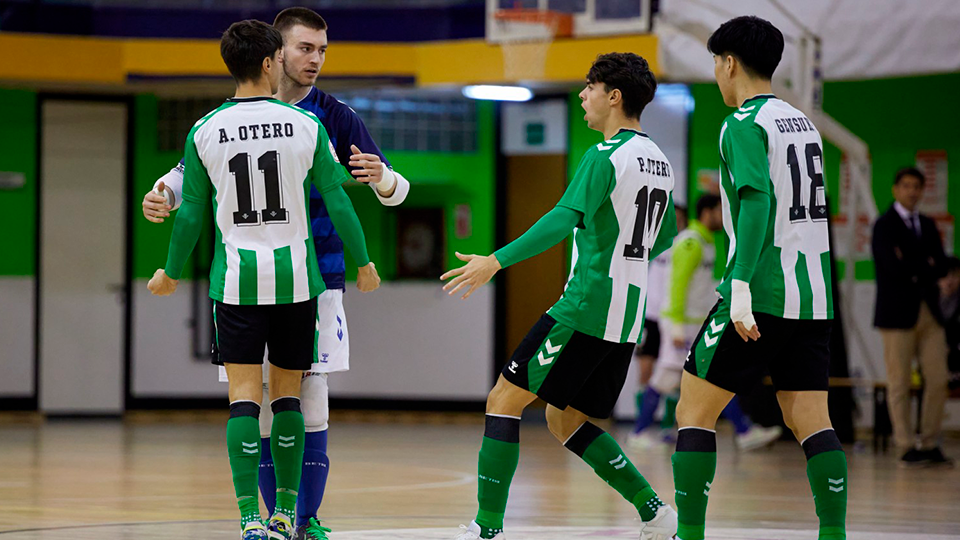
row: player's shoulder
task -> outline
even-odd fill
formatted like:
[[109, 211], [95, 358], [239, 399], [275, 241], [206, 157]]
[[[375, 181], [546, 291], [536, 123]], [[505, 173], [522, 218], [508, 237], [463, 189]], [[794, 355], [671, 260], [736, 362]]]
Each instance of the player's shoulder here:
[[213, 110], [212, 110], [196, 121], [187, 137], [194, 137], [198, 131], [206, 125], [213, 118], [218, 114], [232, 107], [235, 103], [228, 100]]
[[749, 99], [725, 118], [724, 123], [726, 129], [732, 132], [739, 131], [747, 131], [756, 127], [760, 113], [770, 102], [772, 95], [763, 95]]
[[279, 108], [284, 111], [284, 113], [293, 118], [296, 118], [304, 122], [320, 124], [318, 116], [309, 110], [296, 105], [292, 105], [276, 99], [272, 99], [268, 102], [273, 106]]
[[817, 128], [805, 113], [785, 101], [777, 99], [771, 99], [759, 114], [757, 121], [769, 134], [794, 134], [810, 132], [818, 133]]

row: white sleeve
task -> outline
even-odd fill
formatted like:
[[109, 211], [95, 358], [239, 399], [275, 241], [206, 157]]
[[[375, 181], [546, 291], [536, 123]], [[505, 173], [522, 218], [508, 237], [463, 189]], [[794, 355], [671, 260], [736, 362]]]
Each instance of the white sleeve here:
[[172, 207], [172, 210], [177, 210], [182, 202], [182, 196], [184, 172], [184, 166], [182, 162], [175, 167], [156, 181], [153, 188], [156, 192], [157, 187], [161, 181], [165, 184], [165, 190], [168, 204]]
[[391, 175], [396, 183], [396, 187], [393, 194], [389, 197], [386, 197], [381, 194], [375, 185], [371, 184], [375, 193], [383, 206], [398, 206], [404, 201], [408, 194], [410, 189], [410, 182], [397, 172], [391, 170], [384, 165], [384, 176]]

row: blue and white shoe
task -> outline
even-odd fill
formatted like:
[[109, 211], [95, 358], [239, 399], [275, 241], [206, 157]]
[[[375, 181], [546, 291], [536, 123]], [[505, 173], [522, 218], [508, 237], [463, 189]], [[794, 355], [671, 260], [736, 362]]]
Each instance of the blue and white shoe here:
[[282, 513], [276, 512], [270, 519], [266, 527], [268, 536], [270, 540], [292, 540], [294, 535], [295, 530], [291, 518]]
[[242, 531], [241, 540], [268, 540], [268, 533], [261, 521], [254, 521], [247, 524]]

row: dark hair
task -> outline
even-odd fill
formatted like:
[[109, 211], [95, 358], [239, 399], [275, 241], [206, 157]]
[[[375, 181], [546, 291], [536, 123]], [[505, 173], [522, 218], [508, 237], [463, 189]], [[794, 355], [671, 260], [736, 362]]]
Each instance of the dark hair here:
[[221, 55], [229, 71], [238, 83], [259, 80], [261, 72], [261, 68], [264, 58], [273, 57], [282, 47], [282, 38], [279, 32], [273, 27], [263, 22], [255, 20], [245, 20], [232, 24], [223, 34], [220, 45]]
[[925, 176], [920, 170], [915, 167], [904, 167], [897, 171], [894, 181], [893, 185], [895, 186], [899, 184], [904, 176], [912, 176], [918, 178], [921, 186], [925, 186]]
[[784, 39], [782, 33], [769, 21], [753, 16], [741, 16], [725, 22], [712, 34], [707, 43], [708, 50], [715, 55], [721, 56], [729, 54], [735, 56], [744, 66], [748, 73], [768, 80], [772, 78], [773, 74], [781, 60], [784, 47]]
[[712, 210], [721, 204], [721, 200], [720, 196], [712, 193], [706, 193], [699, 198], [696, 204], [696, 213], [698, 220], [702, 215], [702, 214], [708, 210]]
[[950, 273], [960, 271], [960, 260], [955, 256], [950, 256], [946, 258], [945, 267], [945, 273]]
[[273, 25], [278, 31], [282, 33], [297, 25], [301, 25], [313, 30], [328, 30], [327, 22], [317, 13], [307, 8], [301, 7], [291, 7], [283, 10], [276, 16]]
[[651, 102], [657, 90], [657, 81], [645, 59], [633, 53], [609, 53], [599, 55], [589, 70], [586, 78], [589, 84], [593, 84], [599, 82], [603, 83], [607, 92], [619, 89], [623, 97], [623, 111], [628, 117], [639, 118], [646, 105]]

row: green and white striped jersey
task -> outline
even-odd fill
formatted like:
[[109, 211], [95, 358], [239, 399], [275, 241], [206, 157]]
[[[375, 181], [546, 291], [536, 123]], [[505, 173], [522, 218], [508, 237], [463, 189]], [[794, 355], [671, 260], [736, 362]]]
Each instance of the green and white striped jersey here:
[[582, 223], [575, 230], [571, 272], [563, 296], [548, 312], [554, 319], [580, 332], [612, 342], [637, 342], [643, 327], [649, 260], [669, 248], [676, 233], [676, 217], [672, 197], [674, 185], [673, 170], [664, 154], [645, 133], [623, 129], [612, 138], [594, 146], [583, 157], [574, 178], [557, 205], [583, 213]]
[[306, 301], [326, 290], [317, 265], [309, 212], [309, 191], [312, 180], [322, 194], [341, 185], [347, 179], [324, 129], [315, 115], [271, 98], [232, 98], [196, 123], [186, 140], [183, 200], [201, 204], [213, 203], [216, 240], [210, 275], [210, 297], [226, 304], [245, 305], [285, 304]]
[[[748, 100], [724, 121], [720, 135], [720, 179], [724, 229], [730, 240], [726, 270], [718, 290], [725, 302], [729, 302], [731, 277], [736, 260], [738, 243], [763, 240], [759, 260], [750, 283], [754, 311], [791, 319], [831, 319], [833, 315], [827, 205], [825, 197], [823, 147], [820, 134], [811, 121], [799, 110], [772, 95], [760, 95]], [[736, 230], [740, 207], [739, 191], [747, 186], [770, 195], [772, 200], [767, 230], [754, 232], [758, 237], [738, 238]]]

